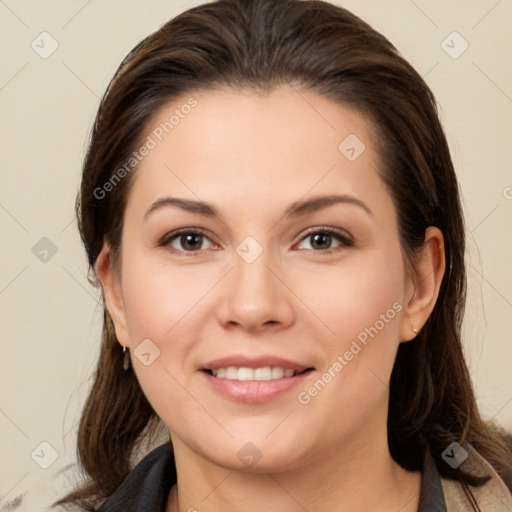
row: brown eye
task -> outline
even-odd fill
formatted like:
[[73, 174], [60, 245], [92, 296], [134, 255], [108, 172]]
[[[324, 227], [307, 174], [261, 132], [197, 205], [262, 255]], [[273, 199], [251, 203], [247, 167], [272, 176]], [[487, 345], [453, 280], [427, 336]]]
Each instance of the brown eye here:
[[212, 242], [203, 232], [195, 230], [183, 230], [181, 231], [171, 233], [165, 236], [159, 244], [160, 246], [169, 247], [173, 252], [182, 253], [189, 253], [198, 252], [209, 248], [206, 242]]
[[[345, 247], [350, 247], [354, 245], [351, 239], [344, 234], [332, 228], [323, 228], [321, 229], [317, 228], [314, 230], [309, 232], [300, 242], [310, 239], [310, 248], [306, 247], [306, 249], [313, 250], [319, 252], [326, 252]], [[333, 248], [333, 243], [337, 244]]]
[[186, 250], [200, 250], [202, 246], [203, 236], [199, 234], [189, 234], [185, 235], [180, 235], [177, 239], [181, 245], [182, 248]]

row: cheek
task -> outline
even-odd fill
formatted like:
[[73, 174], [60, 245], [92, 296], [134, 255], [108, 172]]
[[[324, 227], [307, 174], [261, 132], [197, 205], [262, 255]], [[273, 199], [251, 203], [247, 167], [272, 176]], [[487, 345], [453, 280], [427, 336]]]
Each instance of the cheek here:
[[402, 268], [400, 263], [382, 255], [374, 254], [356, 264], [320, 272], [310, 276], [304, 286], [300, 295], [316, 314], [337, 340], [343, 340], [344, 344], [356, 337], [366, 329], [377, 324], [378, 329], [384, 331], [382, 321], [389, 332], [389, 326], [398, 329], [397, 317], [402, 307]]
[[212, 285], [213, 279], [212, 270], [195, 266], [178, 266], [171, 264], [162, 264], [134, 254], [127, 259], [123, 274], [123, 295], [127, 326], [133, 341], [138, 337], [145, 337], [153, 339], [156, 344], [160, 344], [165, 337], [180, 323], [189, 320], [189, 316]]
[[356, 408], [359, 412], [352, 418], [358, 425], [385, 397], [399, 342], [401, 312], [403, 308], [401, 290], [403, 277], [400, 258], [388, 257], [383, 253], [374, 252], [352, 266], [339, 269], [327, 275], [317, 274], [316, 279], [310, 282], [311, 298], [317, 309], [311, 307], [329, 329], [329, 335], [320, 338], [323, 355], [323, 366], [320, 380], [312, 388], [300, 390], [304, 393], [298, 397], [300, 403], [310, 403], [316, 412], [325, 410], [340, 422], [346, 422], [346, 411]]
[[[194, 327], [198, 325], [196, 318], [201, 299], [211, 286], [205, 273], [169, 265], [161, 265], [133, 251], [123, 262], [123, 292], [126, 321], [130, 338], [132, 353], [132, 365], [142, 389], [158, 416], [167, 420], [167, 424], [173, 424], [173, 413], [176, 409], [185, 410], [190, 417], [200, 416], [200, 411], [193, 410], [195, 404], [184, 390], [183, 372], [194, 344]], [[149, 353], [149, 365], [144, 358], [143, 353]], [[183, 404], [188, 404], [188, 408], [183, 408]]]

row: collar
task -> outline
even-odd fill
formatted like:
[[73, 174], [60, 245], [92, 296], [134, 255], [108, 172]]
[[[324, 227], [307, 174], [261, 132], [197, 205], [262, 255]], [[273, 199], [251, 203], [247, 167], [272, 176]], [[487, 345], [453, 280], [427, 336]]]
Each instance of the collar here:
[[172, 485], [176, 483], [177, 479], [171, 442], [167, 442], [152, 451], [140, 461], [111, 496], [101, 505], [97, 512], [148, 512], [165, 512], [168, 496]]
[[434, 461], [429, 449], [427, 449], [425, 455], [424, 468], [422, 474], [418, 512], [447, 512], [447, 510], [441, 479]]

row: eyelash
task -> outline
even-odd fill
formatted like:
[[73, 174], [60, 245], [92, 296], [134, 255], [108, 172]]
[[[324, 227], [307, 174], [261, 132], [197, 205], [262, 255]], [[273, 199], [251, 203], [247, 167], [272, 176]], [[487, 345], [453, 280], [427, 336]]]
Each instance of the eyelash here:
[[[298, 243], [303, 241], [310, 236], [314, 234], [320, 234], [332, 236], [342, 243], [340, 246], [324, 250], [306, 249], [306, 250], [324, 254], [330, 254], [345, 248], [353, 247], [354, 243], [352, 239], [343, 232], [337, 229], [329, 227], [315, 227], [307, 231]], [[159, 246], [164, 247], [170, 246], [171, 242], [181, 236], [190, 234], [195, 235], [199, 235], [204, 237], [211, 241], [205, 231], [199, 228], [183, 228], [183, 229], [169, 233], [162, 238], [158, 244]], [[193, 256], [207, 249], [202, 249], [193, 251], [177, 250], [172, 247], [171, 252], [187, 257]]]

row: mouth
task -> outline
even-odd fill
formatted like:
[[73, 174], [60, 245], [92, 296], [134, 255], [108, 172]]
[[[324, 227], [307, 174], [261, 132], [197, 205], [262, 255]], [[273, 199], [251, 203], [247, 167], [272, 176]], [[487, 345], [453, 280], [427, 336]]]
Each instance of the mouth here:
[[208, 362], [200, 369], [208, 386], [214, 391], [225, 397], [235, 401], [255, 404], [268, 401], [291, 390], [303, 382], [315, 371], [315, 367], [272, 356], [263, 356], [256, 358], [234, 356], [223, 358]]

